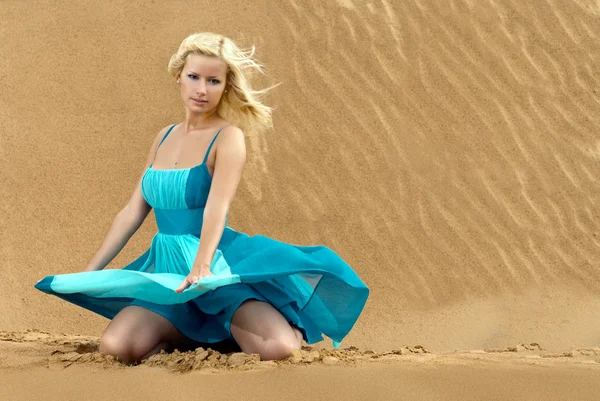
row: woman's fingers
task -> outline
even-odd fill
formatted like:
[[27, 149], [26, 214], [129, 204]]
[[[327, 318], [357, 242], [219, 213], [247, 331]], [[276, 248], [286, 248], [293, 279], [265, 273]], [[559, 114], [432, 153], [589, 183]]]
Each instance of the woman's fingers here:
[[188, 277], [186, 277], [181, 284], [175, 291], [178, 293], [182, 292], [182, 291], [189, 286]]
[[184, 280], [181, 284], [175, 291], [178, 293], [182, 292], [184, 290], [188, 287], [193, 284], [195, 285], [199, 282], [202, 277], [206, 277], [214, 275], [209, 271], [209, 272], [201, 277], [200, 276], [200, 275], [194, 273], [190, 273]]

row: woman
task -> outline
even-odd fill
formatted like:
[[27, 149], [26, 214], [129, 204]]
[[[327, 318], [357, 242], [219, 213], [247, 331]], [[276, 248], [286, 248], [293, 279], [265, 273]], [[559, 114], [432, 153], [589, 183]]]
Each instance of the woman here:
[[[259, 235], [251, 236], [227, 227], [228, 211], [241, 178], [246, 158], [244, 135], [241, 129], [258, 130], [271, 126], [271, 110], [256, 98], [267, 90], [252, 91], [245, 75], [251, 70], [262, 71], [253, 58], [254, 48], [243, 52], [228, 38], [212, 33], [195, 33], [186, 38], [169, 61], [168, 70], [176, 79], [185, 108], [185, 121], [163, 128], [157, 135], [148, 154], [144, 171], [127, 205], [119, 212], [96, 254], [83, 272], [45, 277], [36, 284], [36, 288], [112, 319], [101, 338], [100, 351], [127, 363], [137, 362], [179, 341], [210, 343], [234, 340], [244, 353], [258, 353], [262, 360], [284, 359], [302, 346], [302, 341], [313, 343], [323, 340], [322, 334], [329, 336], [337, 346], [354, 325], [366, 302], [369, 290], [351, 268], [336, 253], [324, 246], [297, 246]], [[148, 250], [122, 269], [104, 269], [141, 225], [153, 208], [158, 229]]]

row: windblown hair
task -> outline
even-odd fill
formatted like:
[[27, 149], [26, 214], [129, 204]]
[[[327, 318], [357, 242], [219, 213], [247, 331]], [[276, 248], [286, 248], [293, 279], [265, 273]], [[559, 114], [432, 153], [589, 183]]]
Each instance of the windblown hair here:
[[181, 73], [187, 59], [190, 54], [204, 55], [217, 57], [224, 61], [227, 66], [226, 87], [228, 91], [224, 93], [217, 107], [217, 112], [221, 117], [238, 125], [246, 132], [256, 132], [272, 127], [272, 114], [273, 108], [262, 103], [259, 98], [277, 85], [260, 90], [253, 90], [249, 83], [249, 75], [253, 72], [258, 72], [264, 74], [263, 68], [254, 57], [255, 51], [254, 45], [248, 49], [241, 49], [230, 39], [224, 36], [209, 32], [193, 33], [183, 40], [177, 52], [171, 56], [168, 66], [168, 72], [176, 77]]

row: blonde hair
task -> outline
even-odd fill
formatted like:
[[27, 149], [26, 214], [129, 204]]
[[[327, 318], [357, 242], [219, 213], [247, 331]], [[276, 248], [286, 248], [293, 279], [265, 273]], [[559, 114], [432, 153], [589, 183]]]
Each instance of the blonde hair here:
[[171, 56], [168, 65], [168, 72], [175, 77], [181, 74], [186, 61], [190, 54], [206, 55], [216, 57], [224, 61], [227, 67], [226, 80], [226, 87], [228, 91], [224, 93], [217, 107], [217, 112], [221, 117], [238, 125], [246, 132], [256, 132], [272, 127], [272, 114], [273, 108], [262, 103], [259, 98], [279, 84], [260, 90], [253, 90], [249, 83], [249, 74], [255, 71], [264, 75], [263, 68], [254, 57], [255, 51], [254, 45], [248, 49], [241, 49], [230, 39], [224, 36], [209, 32], [201, 32], [189, 35], [181, 43], [177, 52]]

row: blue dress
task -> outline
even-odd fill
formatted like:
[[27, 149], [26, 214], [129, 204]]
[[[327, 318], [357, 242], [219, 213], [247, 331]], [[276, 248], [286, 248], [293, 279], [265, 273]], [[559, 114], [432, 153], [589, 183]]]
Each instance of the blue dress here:
[[[188, 168], [156, 170], [150, 165], [143, 175], [141, 186], [143, 197], [154, 210], [158, 231], [153, 237], [149, 248], [124, 268], [48, 276], [36, 283], [35, 288], [111, 319], [122, 309], [130, 305], [142, 306], [165, 317], [185, 336], [202, 343], [213, 343], [232, 339], [230, 324], [234, 313], [244, 301], [251, 299], [269, 302], [291, 323], [300, 329], [306, 342], [310, 344], [323, 340], [323, 334], [331, 338], [336, 348], [350, 331], [361, 313], [370, 291], [349, 265], [327, 246], [303, 246], [286, 243], [261, 235], [252, 236], [234, 230], [226, 225], [210, 267], [212, 274], [180, 293], [175, 292], [191, 269], [198, 250], [204, 210], [211, 185], [212, 178], [206, 165], [207, 158], [220, 130], [212, 140], [201, 164]], [[161, 140], [159, 147], [175, 126], [173, 124]]]

